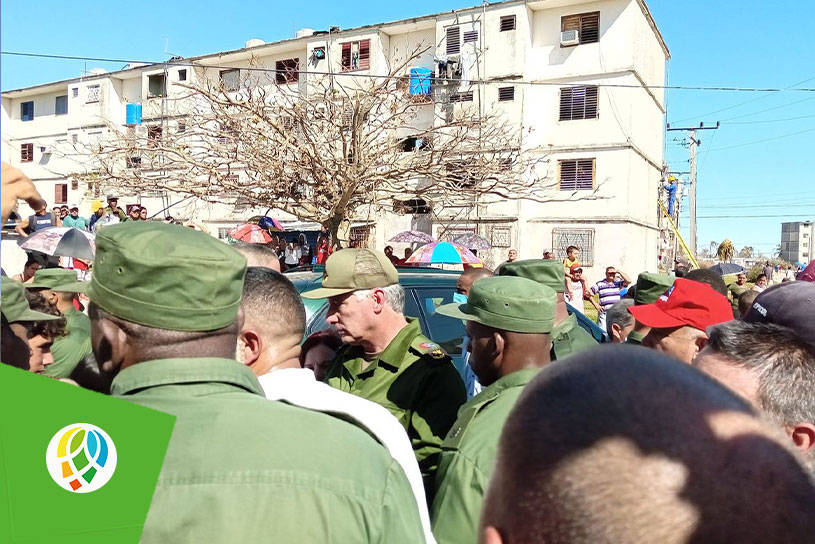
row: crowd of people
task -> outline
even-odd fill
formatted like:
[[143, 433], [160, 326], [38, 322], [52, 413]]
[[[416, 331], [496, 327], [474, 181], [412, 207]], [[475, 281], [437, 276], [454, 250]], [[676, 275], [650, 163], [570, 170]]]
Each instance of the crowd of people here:
[[[441, 318], [466, 322], [465, 369], [458, 370], [445, 350], [424, 335], [419, 320], [405, 314], [405, 293], [391, 255], [370, 249], [341, 249], [326, 256], [321, 287], [300, 294], [281, 270], [280, 254], [272, 248], [250, 244], [229, 245], [196, 230], [157, 221], [122, 221], [98, 232], [92, 280], [79, 281], [74, 271], [56, 268], [29, 269], [30, 283], [2, 277], [2, 362], [177, 416], [142, 535], [142, 542], [374, 542], [383, 543], [654, 542], [811, 542], [815, 525], [815, 282], [789, 281], [765, 288], [737, 318], [724, 281], [710, 270], [693, 270], [682, 276], [644, 272], [633, 278], [611, 266], [602, 281], [587, 287], [574, 250], [566, 259], [514, 259], [496, 269], [469, 268], [459, 276], [453, 301], [434, 308]], [[576, 322], [572, 299], [596, 293], [611, 344], [601, 345]], [[327, 299], [326, 330], [305, 339], [306, 314], [302, 298]]]

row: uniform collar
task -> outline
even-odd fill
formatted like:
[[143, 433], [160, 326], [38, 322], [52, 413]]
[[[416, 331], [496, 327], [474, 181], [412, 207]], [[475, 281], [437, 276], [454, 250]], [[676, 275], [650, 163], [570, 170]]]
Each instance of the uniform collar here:
[[512, 388], [525, 386], [540, 370], [540, 368], [528, 368], [514, 372], [502, 377], [492, 384], [484, 389], [470, 400], [468, 404], [479, 404], [498, 396], [503, 392]]
[[562, 334], [566, 333], [577, 325], [577, 320], [574, 314], [570, 314], [566, 319], [559, 324], [554, 327], [551, 333], [552, 340], [556, 339]]
[[418, 319], [406, 317], [408, 324], [402, 328], [379, 356], [379, 360], [397, 367], [399, 366], [414, 338], [421, 333], [420, 325]]
[[111, 388], [112, 395], [124, 395], [133, 393], [141, 389], [167, 385], [215, 382], [229, 384], [255, 394], [264, 395], [263, 390], [257, 379], [248, 367], [230, 359], [216, 358], [174, 358], [148, 361], [136, 364], [123, 370], [114, 378]]

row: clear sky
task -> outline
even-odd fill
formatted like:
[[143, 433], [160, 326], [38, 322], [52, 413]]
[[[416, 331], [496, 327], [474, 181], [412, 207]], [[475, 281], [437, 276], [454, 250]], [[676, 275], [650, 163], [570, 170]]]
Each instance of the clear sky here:
[[[0, 43], [2, 50], [153, 61], [165, 60], [165, 37], [169, 40], [167, 52], [185, 57], [239, 48], [251, 37], [271, 41], [292, 37], [296, 28], [354, 27], [471, 6], [476, 0], [440, 0], [436, 2], [399, 3], [370, 0], [291, 2], [245, 0], [234, 4], [204, 0], [143, 0], [135, 4], [105, 1], [5, 0], [0, 5]], [[815, 219], [815, 177], [810, 161], [815, 151], [815, 92], [764, 93], [672, 90], [668, 95], [668, 121], [675, 126], [722, 123], [720, 130], [700, 132], [698, 187], [699, 250], [728, 236], [739, 249], [746, 244], [769, 253], [780, 241], [780, 222]], [[782, 3], [763, 0], [648, 0], [648, 4], [673, 56], [668, 65], [670, 85], [690, 85], [786, 88], [794, 86], [815, 88], [815, 1], [791, 0]], [[22, 58], [3, 55], [0, 61], [0, 86], [5, 90], [78, 76], [82, 70], [98, 66], [111, 70], [122, 68], [122, 64]], [[668, 132], [666, 159], [673, 170], [688, 171], [688, 149], [682, 145], [683, 133]], [[687, 236], [687, 205], [681, 227]]]

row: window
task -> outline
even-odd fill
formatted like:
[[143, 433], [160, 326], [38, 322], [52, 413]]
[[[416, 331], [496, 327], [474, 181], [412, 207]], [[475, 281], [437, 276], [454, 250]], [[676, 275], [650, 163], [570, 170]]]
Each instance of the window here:
[[138, 168], [140, 167], [142, 162], [141, 157], [137, 156], [131, 156], [126, 158], [126, 163], [128, 168]]
[[33, 143], [23, 143], [21, 146], [20, 158], [21, 162], [33, 162]]
[[573, 160], [558, 160], [559, 174], [559, 187], [561, 191], [592, 190], [594, 187], [594, 159], [577, 159]]
[[404, 152], [410, 152], [414, 151], [427, 150], [432, 148], [432, 139], [426, 135], [424, 136], [413, 136], [406, 138], [401, 141], [401, 150]]
[[57, 96], [55, 99], [55, 115], [64, 115], [68, 113], [68, 98], [67, 94], [62, 96]]
[[186, 128], [186, 123], [182, 122], [179, 122], [177, 125], [177, 131], [178, 133], [182, 133], [186, 132], [187, 126]]
[[100, 98], [100, 85], [91, 85], [87, 87], [87, 98], [86, 103], [92, 103], [99, 102]]
[[342, 71], [359, 70], [368, 69], [370, 66], [370, 40], [364, 40], [360, 41], [342, 43], [341, 67]]
[[580, 229], [556, 228], [552, 230], [552, 247], [555, 253], [555, 257], [558, 259], [566, 258], [566, 250], [569, 246], [574, 245], [580, 249], [580, 263], [584, 266], [594, 266], [594, 237], [595, 233], [594, 229]]
[[55, 196], [54, 200], [55, 204], [66, 204], [68, 199], [67, 200], [68, 187], [67, 183], [55, 184]]
[[465, 31], [463, 34], [463, 43], [474, 43], [478, 42], [478, 30], [472, 30], [470, 31]]
[[178, 72], [178, 81], [186, 81], [187, 77], [187, 70], [185, 69], [180, 69]]
[[561, 31], [577, 30], [578, 34], [579, 44], [594, 43], [599, 42], [599, 12], [593, 12], [561, 17]]
[[148, 147], [158, 147], [162, 136], [162, 128], [158, 126], [153, 126], [147, 128], [147, 139]]
[[457, 102], [472, 102], [474, 95], [473, 91], [466, 92], [462, 92], [453, 94], [450, 96], [450, 103]]
[[460, 28], [456, 26], [446, 28], [446, 54], [450, 55], [453, 54], [460, 54]]
[[393, 207], [394, 213], [403, 214], [430, 214], [432, 209], [424, 199], [415, 198], [405, 201], [394, 201]]
[[227, 239], [230, 235], [230, 231], [234, 229], [226, 227], [219, 227], [218, 230], [218, 238], [222, 240]]
[[72, 144], [77, 144], [78, 142], [78, 134], [74, 133], [71, 137], [72, 141]]
[[148, 97], [164, 97], [166, 94], [166, 82], [164, 74], [157, 74], [148, 76]]
[[509, 16], [502, 16], [500, 19], [500, 32], [511, 31], [516, 29], [516, 15], [511, 15]]
[[563, 121], [568, 120], [593, 119], [598, 117], [598, 89], [595, 85], [585, 87], [573, 87], [561, 88], [560, 105], [560, 113], [559, 120]]
[[452, 356], [460, 356], [465, 329], [461, 320], [446, 318], [435, 311], [439, 306], [453, 302], [452, 298], [455, 291], [452, 287], [446, 288], [415, 288], [415, 294], [426, 321], [429, 334], [432, 341], [443, 345], [446, 351]]
[[468, 163], [465, 161], [457, 161], [450, 161], [445, 165], [448, 180], [452, 183], [452, 185], [461, 189], [471, 189], [475, 187], [479, 181], [475, 173], [468, 168]]
[[514, 101], [515, 93], [515, 86], [510, 86], [508, 87], [500, 87], [498, 90], [498, 101]]
[[282, 84], [295, 83], [299, 81], [299, 59], [287, 59], [287, 60], [276, 61], [276, 84]]
[[79, 90], [79, 88], [78, 87], [74, 87], [73, 89], [72, 87], [72, 97], [74, 98], [78, 98]]
[[324, 46], [319, 46], [314, 48], [312, 54], [312, 58], [315, 63], [325, 59], [326, 57], [326, 51]]
[[239, 89], [240, 85], [240, 69], [232, 69], [230, 70], [221, 70], [219, 76], [220, 74], [220, 80], [223, 86], [226, 91], [235, 91]]
[[71, 189], [75, 191], [79, 189], [79, 184], [78, 180], [72, 179], [71, 182]]
[[35, 102], [31, 101], [21, 103], [21, 121], [30, 121], [34, 119], [34, 103]]

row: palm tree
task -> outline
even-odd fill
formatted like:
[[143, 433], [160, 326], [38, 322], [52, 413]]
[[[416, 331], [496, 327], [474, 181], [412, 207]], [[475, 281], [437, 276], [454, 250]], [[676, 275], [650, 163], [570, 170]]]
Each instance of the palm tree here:
[[733, 257], [735, 253], [735, 248], [732, 243], [729, 239], [726, 239], [718, 246], [717, 255], [720, 261], [725, 262], [731, 262]]

